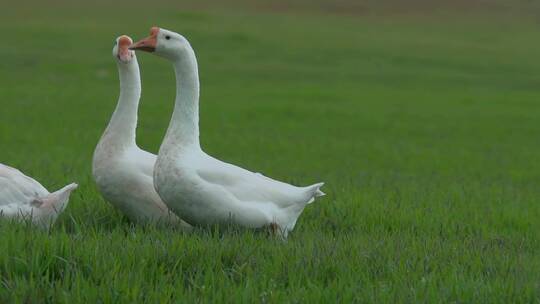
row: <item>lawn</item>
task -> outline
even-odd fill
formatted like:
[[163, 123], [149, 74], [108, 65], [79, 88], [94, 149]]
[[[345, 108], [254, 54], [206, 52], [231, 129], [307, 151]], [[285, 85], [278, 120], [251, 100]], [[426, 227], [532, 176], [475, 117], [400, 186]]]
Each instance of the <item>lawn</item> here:
[[[172, 0], [147, 3], [138, 0], [110, 6], [103, 0], [78, 6], [64, 0], [11, 4], [0, 12], [3, 39], [0, 51], [0, 162], [17, 167], [53, 191], [74, 180], [80, 184], [64, 214], [50, 232], [5, 222], [0, 222], [0, 302], [51, 303], [282, 302], [473, 303], [540, 302], [540, 32], [538, 8], [533, 2], [516, 1], [512, 4], [497, 1], [485, 8], [480, 1], [440, 1], [440, 7], [424, 0], [408, 7], [395, 0], [355, 2], [297, 1], [289, 5], [283, 0], [271, 3], [240, 1], [213, 7], [209, 2], [176, 4]], [[286, 243], [267, 235], [238, 229], [200, 229], [188, 234], [172, 227], [134, 226], [100, 196], [91, 178], [92, 152], [115, 107], [118, 93], [117, 70], [111, 52], [116, 35], [128, 34], [137, 39], [146, 36], [152, 24], [180, 32], [190, 40], [198, 57], [201, 80], [201, 143], [208, 153], [224, 160], [300, 186], [324, 180], [326, 196], [307, 208]], [[175, 93], [173, 69], [165, 60], [139, 52], [143, 84], [137, 143], [148, 151], [157, 152], [170, 118]]]

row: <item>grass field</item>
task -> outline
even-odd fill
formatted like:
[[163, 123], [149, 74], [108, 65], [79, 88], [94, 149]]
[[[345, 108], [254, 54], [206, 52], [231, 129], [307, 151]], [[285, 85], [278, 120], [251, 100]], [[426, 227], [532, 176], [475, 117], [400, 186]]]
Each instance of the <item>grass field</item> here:
[[[419, 1], [409, 6], [371, 1], [307, 2], [237, 2], [215, 8], [208, 3], [176, 5], [173, 1], [149, 4], [138, 0], [111, 8], [103, 1], [81, 7], [61, 1], [11, 4], [0, 13], [3, 40], [0, 49], [0, 162], [20, 168], [52, 190], [76, 180], [80, 185], [56, 226], [48, 233], [20, 225], [0, 223], [0, 302], [59, 303], [271, 302], [480, 303], [540, 302], [540, 15], [534, 3], [518, 1], [482, 7], [481, 1], [441, 1], [438, 6]], [[262, 234], [239, 230], [198, 230], [189, 235], [172, 228], [133, 226], [101, 198], [91, 178], [92, 152], [117, 102], [118, 86], [116, 67], [111, 52], [115, 36], [127, 33], [136, 39], [144, 37], [153, 24], [183, 33], [191, 42], [198, 56], [201, 79], [201, 141], [207, 152], [222, 159], [301, 186], [324, 180], [327, 196], [305, 210], [289, 240], [284, 243]], [[138, 141], [143, 148], [156, 153], [168, 123], [175, 93], [173, 69], [164, 60], [139, 53], [143, 82]]]

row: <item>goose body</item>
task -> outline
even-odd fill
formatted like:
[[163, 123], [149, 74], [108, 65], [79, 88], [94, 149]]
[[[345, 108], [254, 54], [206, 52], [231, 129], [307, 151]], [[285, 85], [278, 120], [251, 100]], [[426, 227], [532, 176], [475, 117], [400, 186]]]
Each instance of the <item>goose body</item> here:
[[254, 173], [234, 165], [219, 160], [207, 154], [201, 149], [199, 139], [199, 113], [198, 109], [199, 91], [199, 83], [197, 63], [194, 52], [189, 43], [182, 35], [155, 27], [151, 31], [151, 36], [129, 47], [152, 52], [173, 62], [177, 84], [177, 94], [173, 116], [160, 149], [154, 171], [154, 185], [161, 198], [171, 209], [192, 225], [212, 225], [235, 224], [249, 228], [259, 228], [269, 226], [277, 229], [285, 236], [293, 229], [298, 218], [307, 204], [313, 202], [316, 197], [324, 195], [320, 188], [323, 182], [306, 187], [298, 187], [269, 178], [259, 173]]
[[117, 107], [108, 126], [95, 149], [93, 160], [93, 176], [99, 190], [105, 199], [127, 216], [132, 221], [142, 223], [149, 222], [172, 223], [179, 223], [185, 227], [189, 226], [168, 209], [154, 189], [153, 184], [153, 171], [157, 156], [139, 148], [136, 143], [137, 114], [141, 88], [139, 69], [138, 63], [133, 51], [127, 50], [132, 41], [128, 36], [121, 36], [117, 40], [112, 53], [117, 60], [120, 82], [120, 94]]
[[196, 147], [186, 147], [170, 156], [166, 151], [160, 152], [155, 170], [155, 186], [159, 194], [168, 205], [188, 222], [194, 225], [227, 225], [232, 223], [249, 228], [258, 228], [276, 225], [285, 236], [293, 229], [298, 218], [306, 205], [314, 201], [315, 197], [325, 195], [319, 189], [324, 183], [320, 183], [306, 187], [298, 187], [269, 178], [259, 173], [254, 173], [234, 165], [223, 162], [205, 153]]
[[40, 227], [49, 228], [56, 220], [59, 214], [62, 213], [67, 206], [71, 192], [78, 187], [73, 183], [55, 192], [51, 193], [35, 180], [25, 175], [17, 169], [1, 164], [0, 165], [0, 216], [7, 218], [12, 218], [22, 220], [28, 220]]

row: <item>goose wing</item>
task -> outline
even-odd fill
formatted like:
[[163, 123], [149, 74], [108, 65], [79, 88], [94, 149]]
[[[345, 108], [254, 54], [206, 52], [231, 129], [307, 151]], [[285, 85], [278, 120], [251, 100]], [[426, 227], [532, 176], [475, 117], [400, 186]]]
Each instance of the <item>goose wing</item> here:
[[48, 195], [49, 193], [43, 186], [33, 179], [25, 175], [18, 170], [8, 166], [0, 164], [0, 206], [14, 204], [29, 204], [38, 198]]
[[244, 169], [218, 160], [208, 156], [208, 161], [202, 162], [205, 164], [198, 167], [196, 171], [199, 177], [205, 182], [212, 185], [219, 186], [238, 200], [244, 202], [270, 202], [280, 207], [284, 208], [301, 203], [305, 203], [309, 200], [303, 188], [298, 187], [269, 178], [259, 173], [255, 173]]

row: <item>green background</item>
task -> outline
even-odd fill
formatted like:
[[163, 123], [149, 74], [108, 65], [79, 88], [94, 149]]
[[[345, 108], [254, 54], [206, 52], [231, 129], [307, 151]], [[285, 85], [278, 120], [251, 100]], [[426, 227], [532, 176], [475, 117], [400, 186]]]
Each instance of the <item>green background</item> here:
[[[0, 12], [0, 162], [17, 167], [53, 191], [74, 180], [80, 184], [65, 212], [50, 233], [7, 222], [0, 223], [0, 302], [126, 303], [139, 302], [387, 302], [483, 302], [540, 302], [540, 103], [540, 6], [531, 1], [332, 1], [233, 1], [228, 3], [161, 1], [109, 3], [101, 1], [22, 1], [2, 5]], [[261, 233], [241, 230], [198, 230], [188, 235], [176, 229], [133, 225], [101, 198], [91, 178], [92, 152], [115, 107], [118, 94], [117, 70], [111, 52], [115, 38], [123, 33], [140, 40], [153, 24], [176, 31], [188, 37], [198, 56], [201, 80], [201, 141], [205, 150], [218, 158], [299, 186], [325, 180], [326, 196], [306, 208], [289, 240], [285, 243]], [[139, 146], [156, 153], [170, 119], [175, 92], [173, 70], [168, 62], [145, 53], [139, 53], [143, 84], [138, 133]]]

